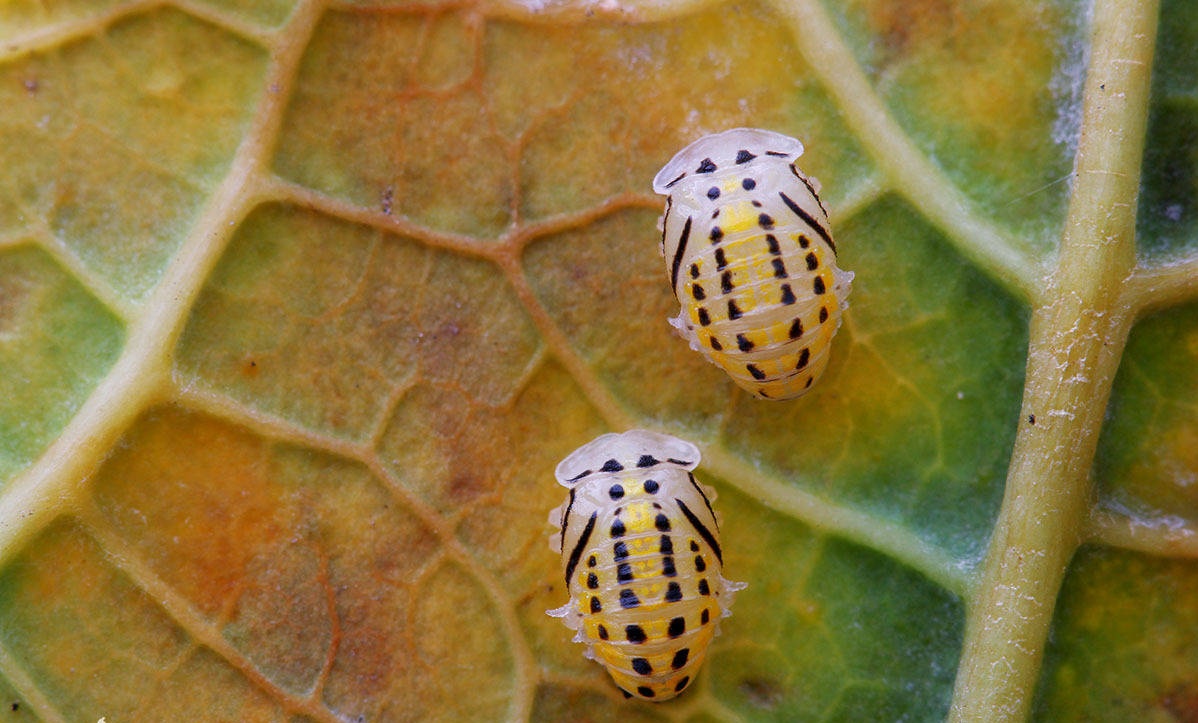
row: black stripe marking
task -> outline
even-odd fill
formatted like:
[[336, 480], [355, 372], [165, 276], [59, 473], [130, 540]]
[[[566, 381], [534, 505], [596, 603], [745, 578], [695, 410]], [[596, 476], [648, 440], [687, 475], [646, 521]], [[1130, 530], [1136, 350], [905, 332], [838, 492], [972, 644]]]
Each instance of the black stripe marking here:
[[597, 512], [593, 512], [580, 536], [578, 541], [572, 551], [568, 560], [565, 573], [565, 581], [568, 587], [573, 573], [576, 568], [579, 561], [595, 525], [597, 517]]
[[589, 475], [594, 471], [587, 469], [581, 473], [567, 480], [567, 482], [571, 483], [576, 482]]
[[[715, 519], [714, 511], [708, 498], [702, 488], [697, 482], [693, 474], [694, 473], [689, 473], [689, 481], [702, 498], [713, 520]], [[698, 547], [692, 544], [692, 551], [698, 551]], [[717, 524], [717, 531], [718, 529], [718, 522]]]
[[786, 205], [807, 224], [814, 229], [819, 236], [827, 243], [835, 255], [836, 247], [828, 231], [811, 216], [783, 192], [779, 192], [779, 196]]
[[683, 179], [687, 174], [684, 172], [678, 176], [667, 184], [666, 183], [666, 188], [670, 188]]
[[692, 224], [692, 218], [688, 216], [684, 224], [672, 262], [671, 275], [671, 284], [677, 294], [677, 279], [681, 261], [685, 252]]
[[674, 458], [668, 458], [667, 462], [677, 465], [685, 467], [691, 465], [692, 463], [688, 461]]
[[826, 217], [827, 215], [827, 210], [819, 196], [815, 188], [809, 179], [798, 171], [798, 169], [793, 165], [791, 165], [792, 174], [804, 184], [815, 199]]
[[682, 512], [713, 551], [722, 566], [722, 551], [717, 541], [711, 532], [685, 504], [681, 500], [676, 498]]
[[561, 521], [561, 545], [558, 553], [564, 552], [564, 545], [570, 513], [575, 500], [575, 488], [570, 488], [569, 495], [569, 502], [563, 514]]
[[787, 157], [789, 154], [783, 152], [771, 151], [766, 151], [766, 155], [778, 157]]

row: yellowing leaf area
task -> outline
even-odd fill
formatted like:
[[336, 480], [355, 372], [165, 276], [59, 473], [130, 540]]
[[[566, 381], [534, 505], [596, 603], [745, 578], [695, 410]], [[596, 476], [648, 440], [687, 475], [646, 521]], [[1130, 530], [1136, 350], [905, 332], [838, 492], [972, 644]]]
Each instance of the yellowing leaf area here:
[[[0, 12], [0, 721], [900, 721], [1192, 721], [1198, 714], [1198, 59], [1198, 8], [1186, 0], [978, 0], [498, 0], [460, 3], [189, 0], [11, 0]], [[803, 170], [821, 182], [853, 293], [828, 371], [809, 395], [785, 404], [754, 401], [671, 333], [665, 319], [676, 312], [654, 226], [663, 205], [649, 181], [677, 149], [704, 134], [739, 126], [771, 128], [804, 141]], [[546, 610], [566, 600], [545, 517], [564, 497], [551, 472], [560, 458], [598, 434], [640, 426], [693, 440], [705, 454], [698, 474], [719, 491], [727, 576], [748, 582], [692, 688], [666, 705], [626, 701]]]

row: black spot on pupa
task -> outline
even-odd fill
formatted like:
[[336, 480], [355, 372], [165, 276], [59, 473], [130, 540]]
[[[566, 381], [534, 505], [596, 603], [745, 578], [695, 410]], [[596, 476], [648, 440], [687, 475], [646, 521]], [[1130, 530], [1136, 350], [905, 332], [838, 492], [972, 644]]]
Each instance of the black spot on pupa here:
[[705, 299], [706, 295], [704, 290], [702, 286], [697, 283], [692, 283], [692, 295], [695, 300], [700, 301]]
[[609, 497], [613, 500], [621, 499], [625, 493], [623, 486], [617, 483], [612, 485], [609, 490]]
[[673, 581], [668, 584], [667, 591], [665, 595], [665, 600], [668, 602], [676, 602], [682, 600], [682, 592], [678, 583]]
[[622, 584], [630, 582], [633, 580], [633, 575], [630, 563], [626, 562], [623, 562], [618, 565], [617, 578], [618, 583]]
[[668, 555], [665, 555], [662, 560], [662, 575], [666, 577], [675, 577], [677, 574], [673, 557]]
[[689, 676], [685, 676], [675, 685], [674, 692], [681, 692], [689, 684], [690, 680]]
[[587, 583], [587, 588], [593, 590], [599, 588], [599, 580], [596, 574], [592, 572], [588, 574]]
[[825, 307], [821, 307], [819, 314], [819, 322], [821, 323], [826, 322], [829, 316], [828, 309]]
[[631, 664], [634, 671], [640, 675], [646, 676], [652, 674], [652, 668], [648, 660], [642, 657], [632, 658]]
[[766, 374], [754, 364], [747, 364], [746, 369], [751, 375], [755, 379], [759, 381], [766, 379]]
[[649, 494], [655, 494], [659, 489], [659, 483], [655, 480], [650, 479], [645, 481], [643, 485], [644, 491]]
[[806, 265], [808, 270], [814, 270], [818, 267], [819, 263], [817, 258], [814, 252], [809, 252], [805, 258]]
[[713, 186], [707, 191], [706, 195], [709, 199], [714, 201], [719, 198], [720, 194], [720, 190], [717, 186]]
[[826, 288], [824, 280], [822, 276], [816, 276], [813, 282], [813, 293], [820, 296], [826, 292]]
[[599, 624], [597, 628], [597, 632], [601, 640], [609, 640], [609, 634], [604, 625]]
[[601, 603], [598, 597], [592, 596], [590, 599], [590, 612], [593, 614], [601, 612], [602, 608]]
[[669, 518], [664, 514], [658, 514], [655, 518], [655, 526], [658, 531], [663, 532], [669, 532], [671, 528]]
[[745, 149], [740, 149], [737, 154], [735, 161], [738, 165], [746, 163], [756, 158], [756, 155]]
[[616, 538], [621, 537], [625, 534], [626, 530], [624, 523], [618, 519], [612, 523], [610, 531], [611, 537]]
[[689, 648], [683, 648], [677, 651], [671, 663], [671, 667], [675, 670], [682, 668], [687, 663], [689, 656]]
[[675, 638], [685, 633], [686, 629], [685, 617], [676, 617], [670, 620], [667, 632], [670, 638]]
[[704, 559], [701, 555], [697, 555], [694, 559], [695, 568], [697, 572], [704, 572], [706, 569], [706, 564]]
[[737, 304], [735, 299], [730, 299], [727, 303], [728, 318], [734, 320], [742, 317], [743, 313]]
[[801, 370], [805, 368], [809, 362], [810, 354], [809, 348], [804, 347], [800, 352], [796, 366], [796, 370]]
[[659, 553], [663, 555], [670, 555], [674, 553], [672, 541], [669, 535], [663, 534], [660, 539], [659, 548]]
[[697, 314], [698, 320], [701, 326], [708, 326], [711, 322], [710, 315], [705, 307], [698, 307]]
[[755, 189], [756, 183], [754, 179], [750, 178], [744, 178], [742, 181], [742, 189], [749, 191]]
[[796, 317], [793, 321], [789, 329], [788, 335], [790, 339], [796, 339], [801, 337], [803, 333], [803, 326], [800, 318]]
[[774, 226], [774, 220], [767, 214], [763, 213], [758, 216], [758, 223], [761, 228], [766, 229], [772, 229]]
[[711, 158], [704, 158], [697, 168], [695, 173], [711, 173], [717, 170], [717, 167]]
[[724, 271], [721, 276], [721, 292], [725, 295], [729, 294], [733, 291], [734, 287], [732, 273], [731, 271]]
[[638, 693], [643, 697], [648, 698], [652, 698], [656, 696], [652, 688], [645, 686], [639, 686], [637, 689]]
[[623, 471], [624, 467], [621, 463], [614, 459], [608, 459], [600, 469], [600, 471], [609, 473]]
[[723, 239], [724, 233], [721, 227], [717, 226], [713, 226], [709, 234], [709, 238], [712, 243], [717, 243]]
[[722, 344], [719, 341], [714, 335], [709, 338], [709, 343], [712, 349], [720, 352], [723, 348]]
[[632, 624], [626, 626], [625, 631], [626, 637], [629, 642], [636, 643], [643, 643], [647, 640], [646, 635], [640, 625]]
[[746, 337], [744, 333], [739, 333], [736, 338], [737, 338], [738, 347], [740, 351], [745, 352], [751, 351], [754, 347], [754, 343]]
[[625, 588], [620, 591], [620, 604], [622, 608], [629, 609], [637, 607], [640, 605], [639, 599], [632, 590]]
[[614, 560], [618, 562], [627, 558], [629, 554], [626, 543], [620, 540], [613, 545], [613, 552]]
[[660, 463], [659, 461], [651, 455], [646, 454], [640, 457], [637, 463], [637, 468], [647, 468], [652, 467]]
[[781, 284], [781, 289], [780, 304], [789, 305], [796, 303], [796, 298], [789, 283]]
[[698, 584], [698, 590], [699, 594], [705, 596], [710, 595], [710, 588], [708, 582], [706, 578], [701, 578]]

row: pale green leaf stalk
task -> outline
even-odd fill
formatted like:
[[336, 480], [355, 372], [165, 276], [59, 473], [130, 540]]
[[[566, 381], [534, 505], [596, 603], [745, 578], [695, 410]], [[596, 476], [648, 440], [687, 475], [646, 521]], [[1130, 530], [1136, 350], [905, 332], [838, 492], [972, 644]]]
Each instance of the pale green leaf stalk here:
[[1032, 317], [1023, 409], [1001, 511], [983, 571], [969, 605], [965, 644], [954, 694], [952, 721], [1009, 721], [1026, 719], [1033, 699], [1056, 600], [1068, 564], [1083, 537], [1091, 488], [1090, 470], [1111, 386], [1135, 311], [1123, 303], [1124, 289], [1135, 268], [1135, 221], [1158, 10], [1158, 3], [1099, 0], [1094, 7], [1091, 54], [1085, 87], [1083, 122], [1078, 146], [1074, 187], [1058, 260]]

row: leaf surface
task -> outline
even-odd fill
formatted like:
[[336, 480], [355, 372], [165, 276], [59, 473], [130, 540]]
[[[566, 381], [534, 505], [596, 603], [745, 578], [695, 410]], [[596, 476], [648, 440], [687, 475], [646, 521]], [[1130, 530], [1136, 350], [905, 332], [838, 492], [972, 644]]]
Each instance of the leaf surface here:
[[[1194, 589], [1198, 574], [1198, 145], [1198, 12], [1183, 0], [965, 4], [926, 0], [409, 3], [14, 2], [0, 15], [0, 461], [0, 714], [28, 720], [789, 720], [1190, 720], [1198, 706]], [[676, 313], [655, 226], [663, 205], [649, 181], [676, 150], [703, 134], [738, 126], [766, 127], [800, 137], [833, 219], [841, 266], [857, 275], [829, 370], [808, 396], [776, 405], [752, 399], [672, 334], [664, 319]], [[565, 497], [551, 475], [558, 460], [599, 433], [641, 427], [670, 432], [702, 447], [701, 478], [718, 490], [728, 577], [748, 582], [692, 690], [668, 705], [627, 702], [546, 610], [565, 601], [545, 515]]]

